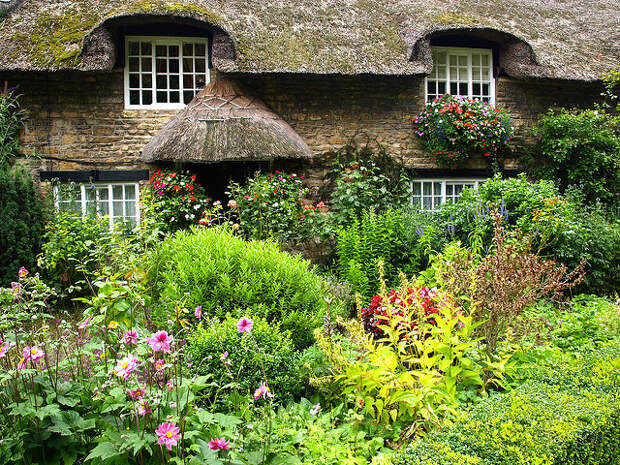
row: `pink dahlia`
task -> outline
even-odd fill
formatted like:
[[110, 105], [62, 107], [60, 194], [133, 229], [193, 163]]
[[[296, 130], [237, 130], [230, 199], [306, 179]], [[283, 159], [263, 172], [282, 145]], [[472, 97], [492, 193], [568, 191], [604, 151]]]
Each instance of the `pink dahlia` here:
[[177, 446], [177, 443], [180, 438], [179, 433], [179, 428], [173, 423], [162, 423], [155, 432], [158, 437], [158, 445], [164, 445], [169, 450], [171, 450], [172, 446]]
[[137, 342], [138, 336], [136, 331], [134, 330], [127, 330], [124, 335], [123, 340], [126, 345], [133, 345], [137, 344]]
[[155, 352], [159, 351], [170, 352], [170, 345], [173, 341], [172, 337], [168, 335], [166, 331], [160, 331], [155, 333], [150, 337], [147, 338], [147, 342]]
[[251, 333], [253, 326], [253, 321], [246, 317], [243, 317], [238, 321], [237, 326], [239, 332], [244, 333]]
[[214, 451], [223, 450], [228, 450], [229, 448], [229, 441], [228, 441], [223, 438], [214, 438], [210, 440], [208, 444], [210, 449]]

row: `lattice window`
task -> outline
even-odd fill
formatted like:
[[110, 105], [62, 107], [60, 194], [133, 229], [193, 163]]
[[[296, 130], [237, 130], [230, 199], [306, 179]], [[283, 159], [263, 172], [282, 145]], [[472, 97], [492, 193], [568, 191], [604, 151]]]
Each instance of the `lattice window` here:
[[208, 44], [206, 39], [197, 38], [143, 37], [126, 37], [125, 96], [126, 108], [131, 109], [147, 108], [156, 109], [177, 109], [182, 108], [193, 99], [196, 94], [205, 87], [209, 81], [208, 58]]
[[442, 204], [446, 202], [450, 202], [454, 203], [458, 201], [465, 187], [477, 189], [479, 184], [485, 181], [482, 179], [418, 179], [412, 181], [412, 204], [422, 210], [435, 210]]

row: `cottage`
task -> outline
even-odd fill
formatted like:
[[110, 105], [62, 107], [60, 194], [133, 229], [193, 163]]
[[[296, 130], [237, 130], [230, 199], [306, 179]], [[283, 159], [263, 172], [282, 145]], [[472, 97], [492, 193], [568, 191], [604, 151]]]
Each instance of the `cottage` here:
[[414, 190], [432, 193], [440, 202], [466, 185], [474, 185], [488, 174], [482, 165], [456, 171], [439, 170], [423, 154], [413, 134], [412, 119], [426, 102], [444, 93], [482, 99], [509, 111], [523, 138], [535, 117], [550, 107], [589, 104], [600, 94], [600, 76], [620, 63], [620, 19], [617, 1], [539, 0], [454, 1], [315, 0], [0, 0], [0, 81], [19, 86], [29, 117], [22, 137], [24, 149], [42, 155], [37, 169], [43, 181], [55, 178], [97, 185], [93, 191], [80, 186], [82, 205], [93, 199], [115, 217], [137, 217], [138, 185], [156, 167], [167, 162], [189, 166], [214, 185], [246, 175], [262, 164], [285, 159], [301, 159], [316, 180], [321, 178], [321, 154], [340, 147], [360, 131], [376, 139], [415, 171]]

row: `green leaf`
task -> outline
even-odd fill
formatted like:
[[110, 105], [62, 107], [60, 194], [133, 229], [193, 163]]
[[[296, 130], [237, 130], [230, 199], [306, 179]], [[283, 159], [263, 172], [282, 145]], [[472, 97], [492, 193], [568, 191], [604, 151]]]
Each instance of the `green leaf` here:
[[88, 461], [97, 459], [104, 460], [121, 455], [119, 451], [115, 445], [109, 442], [104, 442], [98, 444], [85, 459], [86, 463]]

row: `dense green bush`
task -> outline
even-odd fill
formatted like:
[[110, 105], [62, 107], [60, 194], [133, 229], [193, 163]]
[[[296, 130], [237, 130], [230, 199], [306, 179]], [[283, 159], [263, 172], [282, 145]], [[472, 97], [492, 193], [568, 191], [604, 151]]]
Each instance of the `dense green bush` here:
[[537, 380], [529, 381], [513, 391], [493, 397], [477, 406], [472, 412], [445, 430], [431, 433], [423, 440], [415, 443], [402, 454], [400, 464], [405, 465], [444, 465], [463, 464], [506, 465], [524, 464], [573, 465], [599, 465], [616, 464], [620, 459], [620, 407], [617, 389], [620, 378], [618, 370], [620, 354], [617, 350], [600, 353], [596, 356], [576, 362], [572, 366], [549, 370]]
[[204, 328], [202, 326], [196, 330], [190, 339], [187, 351], [193, 363], [192, 370], [199, 375], [211, 375], [218, 386], [232, 385], [231, 389], [237, 389], [243, 395], [252, 394], [259, 385], [267, 379], [271, 391], [279, 402], [291, 400], [300, 394], [302, 388], [298, 357], [295, 351], [288, 331], [283, 331], [278, 323], [269, 323], [259, 318], [254, 318], [251, 335], [240, 333], [236, 325], [237, 319], [229, 318], [220, 323], [214, 323]]
[[19, 151], [19, 132], [24, 123], [25, 114], [20, 105], [18, 96], [14, 93], [14, 89], [7, 90], [6, 92], [0, 89], [0, 168], [5, 168], [10, 167], [17, 156]]
[[534, 134], [540, 138], [526, 166], [530, 174], [540, 179], [552, 179], [557, 181], [562, 191], [569, 186], [578, 186], [583, 193], [588, 204], [598, 200], [611, 207], [616, 208], [620, 206], [620, 116], [610, 114], [597, 110], [562, 110], [556, 112], [552, 111], [540, 118], [534, 129]]
[[18, 269], [22, 266], [32, 268], [36, 262], [36, 257], [40, 249], [47, 212], [46, 206], [35, 186], [31, 176], [25, 168], [16, 167], [12, 169], [0, 168], [0, 285], [8, 285], [15, 277]]
[[458, 203], [443, 205], [436, 214], [437, 219], [454, 228], [454, 237], [464, 243], [483, 249], [489, 246], [492, 235], [492, 211], [496, 210], [502, 214], [509, 229], [519, 228], [524, 232], [532, 232], [536, 238], [534, 250], [547, 257], [555, 259], [573, 270], [583, 259], [587, 261], [587, 272], [582, 289], [587, 292], [614, 292], [620, 285], [620, 223], [617, 219], [609, 218], [596, 206], [584, 206], [580, 199], [574, 196], [561, 196], [552, 181], [529, 182], [524, 176], [508, 179], [497, 176], [480, 185], [477, 191], [465, 189]]
[[[74, 291], [80, 291], [94, 277], [93, 273], [101, 271], [116, 264], [119, 260], [127, 261], [127, 253], [136, 245], [130, 240], [126, 240], [130, 235], [124, 229], [123, 225], [110, 229], [109, 219], [90, 215], [83, 218], [77, 216], [71, 212], [59, 212], [47, 223], [43, 237], [42, 253], [38, 256], [38, 264], [47, 280], [59, 289]], [[110, 272], [119, 271], [110, 268]]]
[[359, 219], [354, 219], [351, 225], [338, 231], [337, 238], [337, 263], [339, 276], [348, 281], [352, 286], [354, 291], [360, 294], [366, 301], [378, 291], [379, 276], [378, 263], [383, 262], [384, 278], [388, 285], [395, 285], [398, 281], [399, 272], [403, 272], [408, 276], [423, 269], [428, 264], [428, 247], [439, 247], [440, 234], [436, 225], [429, 216], [417, 213], [407, 209], [390, 210], [380, 213], [370, 211], [363, 213]]
[[[275, 243], [264, 241], [245, 241], [222, 229], [203, 228], [179, 232], [176, 236], [167, 238], [151, 257], [150, 279], [156, 303], [154, 314], [156, 320], [165, 323], [174, 304], [181, 304], [190, 310], [200, 305], [206, 315], [224, 317], [229, 315], [238, 316], [240, 311], [281, 323], [283, 328], [291, 331], [295, 347], [302, 348], [312, 344], [312, 330], [320, 325], [327, 308], [324, 298], [329, 295], [326, 282], [312, 269], [307, 261], [280, 251]], [[338, 305], [335, 301], [330, 308], [338, 310]]]

